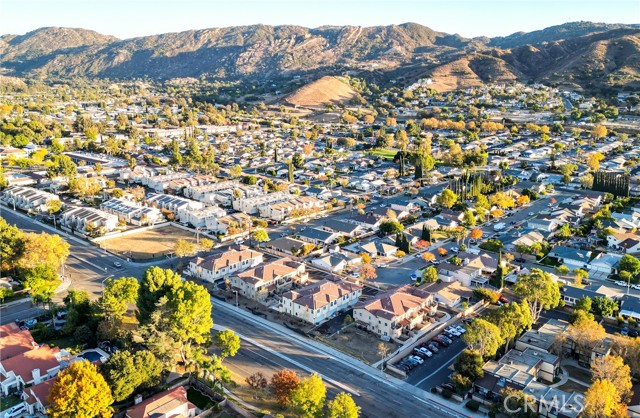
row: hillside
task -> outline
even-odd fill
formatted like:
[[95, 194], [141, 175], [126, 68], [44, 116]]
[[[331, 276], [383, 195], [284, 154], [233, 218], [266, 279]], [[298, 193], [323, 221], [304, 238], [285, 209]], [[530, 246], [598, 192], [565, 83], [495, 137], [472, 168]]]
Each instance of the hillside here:
[[304, 86], [293, 93], [286, 98], [286, 102], [294, 106], [309, 107], [314, 107], [332, 104], [346, 104], [353, 99], [359, 96], [357, 92], [347, 84], [332, 76], [325, 76]]
[[260, 80], [291, 80], [293, 74], [308, 75], [314, 78], [350, 71], [359, 75], [410, 82], [420, 77], [432, 77], [439, 89], [463, 88], [483, 82], [518, 79], [522, 81], [568, 81], [584, 87], [639, 87], [638, 66], [640, 28], [636, 25], [609, 25], [586, 22], [576, 22], [527, 33], [517, 33], [507, 37], [471, 39], [435, 31], [414, 23], [374, 27], [328, 26], [312, 29], [296, 26], [272, 26], [260, 25], [209, 29], [149, 36], [123, 40], [82, 29], [58, 28], [43, 28], [20, 36], [6, 35], [0, 37], [0, 75], [46, 78], [93, 77], [120, 79], [141, 78], [164, 80], [177, 78], [202, 77], [231, 80], [251, 79]]

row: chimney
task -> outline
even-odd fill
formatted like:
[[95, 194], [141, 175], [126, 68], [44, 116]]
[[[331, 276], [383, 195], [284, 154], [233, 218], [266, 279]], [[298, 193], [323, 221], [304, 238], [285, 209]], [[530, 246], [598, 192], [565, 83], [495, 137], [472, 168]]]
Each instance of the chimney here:
[[34, 381], [39, 381], [40, 377], [40, 369], [38, 368], [32, 370], [32, 374]]
[[139, 394], [135, 396], [134, 401], [134, 405], [137, 405], [141, 403], [143, 399], [142, 397], [143, 396]]

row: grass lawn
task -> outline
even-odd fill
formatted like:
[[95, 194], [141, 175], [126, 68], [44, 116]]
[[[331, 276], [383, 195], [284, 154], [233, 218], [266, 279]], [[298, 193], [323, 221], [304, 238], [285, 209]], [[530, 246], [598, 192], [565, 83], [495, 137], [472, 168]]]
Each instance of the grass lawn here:
[[4, 397], [0, 398], [0, 411], [3, 411], [15, 405], [16, 405], [23, 401], [19, 398], [15, 396], [7, 396], [9, 397]]
[[71, 336], [57, 336], [50, 339], [38, 341], [40, 343], [44, 343], [54, 347], [58, 347], [64, 349], [64, 348], [75, 347], [77, 344]]
[[188, 400], [201, 409], [205, 409], [214, 403], [207, 397], [195, 389], [190, 387], [187, 392], [187, 396]]
[[378, 156], [385, 159], [389, 159], [390, 160], [394, 158], [398, 151], [397, 150], [387, 149], [374, 149], [376, 150], [369, 151], [369, 154], [373, 156]]
[[558, 260], [557, 258], [551, 257], [546, 257], [539, 261], [540, 264], [551, 267], [559, 267], [561, 264]]

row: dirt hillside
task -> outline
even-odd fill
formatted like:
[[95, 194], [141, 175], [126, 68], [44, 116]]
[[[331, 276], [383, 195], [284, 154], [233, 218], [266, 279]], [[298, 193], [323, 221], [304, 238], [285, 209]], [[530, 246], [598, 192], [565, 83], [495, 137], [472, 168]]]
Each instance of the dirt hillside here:
[[321, 106], [331, 104], [346, 104], [351, 100], [359, 96], [359, 93], [345, 83], [332, 76], [325, 76], [300, 88], [290, 95], [285, 99], [287, 103], [297, 106], [310, 107]]

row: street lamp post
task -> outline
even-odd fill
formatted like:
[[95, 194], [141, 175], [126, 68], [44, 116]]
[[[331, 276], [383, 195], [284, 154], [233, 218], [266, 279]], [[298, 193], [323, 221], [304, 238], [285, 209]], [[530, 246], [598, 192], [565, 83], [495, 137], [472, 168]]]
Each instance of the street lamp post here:
[[236, 309], [240, 308], [239, 307], [238, 304], [238, 291], [236, 290], [234, 290], [236, 302]]
[[106, 277], [101, 281], [102, 293], [104, 293], [105, 285], [104, 285], [106, 281], [107, 280], [112, 277], [113, 277], [113, 274], [110, 275]]

